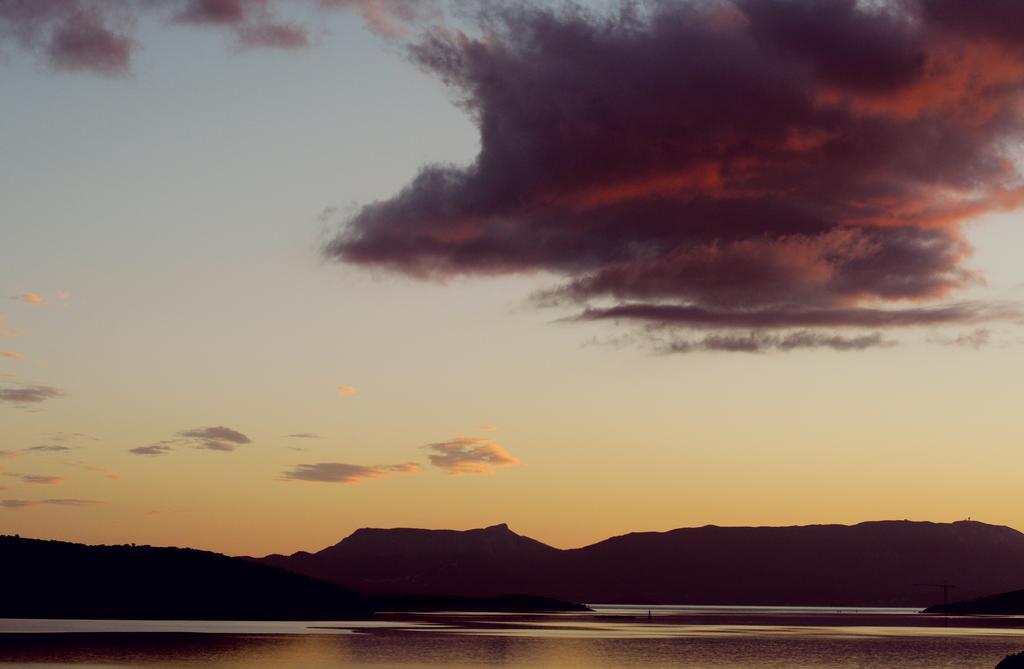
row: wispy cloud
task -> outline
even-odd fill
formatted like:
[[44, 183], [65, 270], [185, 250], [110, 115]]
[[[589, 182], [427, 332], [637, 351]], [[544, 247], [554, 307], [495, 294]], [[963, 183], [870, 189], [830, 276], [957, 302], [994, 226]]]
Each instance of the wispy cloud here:
[[50, 386], [38, 384], [16, 383], [9, 383], [0, 386], [0, 402], [8, 403], [18, 408], [25, 408], [31, 405], [37, 405], [49, 400], [63, 397], [65, 393], [60, 389]]
[[30, 447], [23, 449], [26, 452], [53, 453], [58, 452], [65, 452], [73, 450], [72, 447], [60, 445], [38, 445], [36, 446]]
[[354, 396], [357, 394], [357, 390], [355, 387], [347, 385], [341, 385], [336, 388], [336, 392], [340, 395], [345, 396]]
[[22, 474], [12, 473], [4, 473], [3, 475], [8, 477], [20, 479], [23, 483], [38, 485], [60, 485], [64, 483], [65, 479], [59, 476]]
[[180, 446], [208, 450], [226, 452], [234, 451], [240, 446], [252, 443], [251, 439], [243, 433], [225, 426], [209, 426], [180, 431], [172, 438], [129, 449], [130, 453], [145, 456], [156, 456], [168, 454]]
[[16, 360], [26, 360], [29, 358], [24, 355], [17, 352], [11, 351], [0, 351], [0, 357]]
[[983, 348], [991, 343], [992, 333], [988, 328], [980, 328], [970, 332], [958, 335], [954, 337], [934, 337], [930, 338], [931, 342], [946, 346], [963, 347], [977, 349]]
[[86, 433], [78, 432], [67, 432], [60, 431], [56, 432], [52, 432], [42, 433], [41, 437], [54, 441], [70, 442], [91, 441], [96, 441], [97, 437]]
[[497, 425], [491, 424], [484, 424], [479, 426], [479, 430], [487, 432], [494, 432], [498, 429]]
[[80, 461], [65, 461], [64, 464], [81, 470], [97, 474], [111, 480], [118, 481], [122, 478], [120, 474], [110, 469]]
[[322, 438], [321, 435], [314, 433], [297, 433], [293, 434], [285, 435], [287, 438], [302, 439], [318, 439]]
[[23, 294], [11, 296], [10, 299], [13, 300], [28, 304], [44, 305], [48, 302], [41, 296], [34, 293], [25, 293]]
[[666, 342], [655, 344], [656, 349], [666, 353], [689, 353], [703, 351], [760, 353], [771, 351], [791, 351], [801, 349], [826, 349], [834, 351], [860, 351], [870, 348], [888, 347], [895, 346], [897, 342], [883, 338], [880, 332], [850, 337], [834, 334], [805, 331], [799, 331], [783, 335], [776, 335], [754, 332], [743, 335], [717, 334], [697, 339], [676, 339]]
[[492, 438], [457, 438], [449, 441], [430, 444], [423, 447], [434, 452], [429, 457], [431, 463], [452, 475], [473, 474], [491, 474], [495, 468], [520, 464], [519, 460], [511, 455]]
[[93, 500], [66, 498], [59, 498], [55, 499], [30, 500], [16, 499], [8, 499], [0, 500], [0, 508], [11, 510], [20, 510], [40, 506], [88, 507], [97, 505], [101, 503]]
[[[299, 0], [3, 0], [0, 4], [0, 48], [13, 47], [35, 55], [51, 69], [74, 72], [88, 72], [105, 76], [120, 76], [131, 72], [133, 58], [140, 44], [136, 26], [145, 14], [181, 27], [222, 32], [236, 47], [293, 50], [309, 46], [312, 26], [284, 18], [285, 11], [299, 4]], [[310, 9], [352, 8], [361, 14], [372, 31], [389, 38], [408, 36], [415, 25], [429, 17], [439, 17], [436, 0], [307, 0], [303, 4]]]
[[6, 326], [7, 320], [2, 316], [0, 316], [0, 338], [14, 338], [28, 333], [28, 330], [18, 329], [11, 329]]
[[138, 455], [151, 456], [164, 455], [170, 453], [173, 449], [169, 443], [162, 442], [145, 446], [141, 446], [129, 449], [129, 452]]
[[179, 432], [178, 436], [195, 447], [209, 450], [230, 452], [236, 450], [237, 446], [251, 444], [251, 439], [239, 431], [223, 426], [214, 426], [196, 428]]
[[402, 473], [419, 473], [422, 469], [420, 465], [415, 463], [406, 463], [391, 465], [380, 465], [366, 466], [344, 463], [319, 463], [315, 464], [298, 464], [291, 470], [283, 473], [281, 478], [285, 480], [313, 482], [344, 483], [354, 483]]

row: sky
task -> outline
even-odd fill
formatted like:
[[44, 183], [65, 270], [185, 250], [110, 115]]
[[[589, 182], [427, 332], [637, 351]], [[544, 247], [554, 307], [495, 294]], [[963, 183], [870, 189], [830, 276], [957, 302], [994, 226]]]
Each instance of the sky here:
[[793, 0], [559, 4], [372, 0], [167, 0], [162, 3], [0, 0], [0, 394], [0, 532], [83, 542], [179, 545], [249, 555], [321, 549], [361, 527], [472, 528], [507, 522], [515, 531], [559, 547], [577, 547], [621, 533], [700, 525], [782, 525], [891, 519], [976, 520], [1024, 528], [1017, 479], [1024, 460], [1019, 388], [1024, 368], [1021, 141], [1024, 124], [1024, 45], [1017, 30], [1024, 8], [1012, 2]]

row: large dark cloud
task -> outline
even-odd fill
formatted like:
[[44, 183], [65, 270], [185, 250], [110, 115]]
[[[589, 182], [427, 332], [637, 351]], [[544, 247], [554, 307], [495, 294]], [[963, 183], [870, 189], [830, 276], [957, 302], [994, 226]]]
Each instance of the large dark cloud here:
[[543, 304], [582, 304], [584, 318], [639, 319], [671, 328], [815, 328], [814, 336], [793, 338], [814, 347], [836, 335], [825, 328], [892, 328], [1014, 318], [1017, 310], [1003, 305], [948, 304], [949, 294], [983, 281], [966, 263], [971, 251], [960, 225], [987, 212], [1012, 210], [1024, 202], [1022, 179], [1012, 151], [1023, 131], [1024, 52], [1019, 29], [1007, 29], [1020, 4], [900, 0], [889, 3], [848, 0], [708, 0], [625, 3], [619, 12], [602, 16], [573, 6], [554, 9], [528, 4], [490, 4], [479, 14], [480, 36], [436, 30], [410, 49], [414, 61], [449, 85], [480, 130], [480, 155], [469, 166], [429, 165], [395, 197], [363, 206], [324, 248], [329, 258], [424, 278], [542, 272], [563, 276], [566, 281], [536, 298]]

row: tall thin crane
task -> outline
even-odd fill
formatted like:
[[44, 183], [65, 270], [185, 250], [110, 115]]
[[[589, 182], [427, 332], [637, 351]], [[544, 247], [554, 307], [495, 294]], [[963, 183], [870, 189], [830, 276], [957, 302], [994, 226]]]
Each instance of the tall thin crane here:
[[941, 583], [920, 583], [915, 585], [926, 587], [931, 587], [942, 588], [944, 595], [943, 614], [948, 616], [949, 596], [949, 590], [958, 587], [952, 583], [951, 585], [948, 581], [944, 581]]

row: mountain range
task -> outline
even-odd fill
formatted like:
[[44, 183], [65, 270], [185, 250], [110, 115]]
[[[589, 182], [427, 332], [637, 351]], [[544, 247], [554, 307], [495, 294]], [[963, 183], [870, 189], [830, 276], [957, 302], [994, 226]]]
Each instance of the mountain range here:
[[951, 583], [959, 600], [1024, 588], [1024, 534], [1010, 528], [971, 521], [949, 523], [880, 521], [856, 524], [779, 527], [704, 527], [626, 534], [580, 548], [563, 550], [517, 534], [504, 524], [464, 531], [411, 529], [360, 529], [335, 545], [314, 553], [305, 552], [248, 559], [368, 593], [437, 594], [481, 597], [521, 592], [575, 602], [722, 605], [927, 606], [942, 600], [941, 584]]

